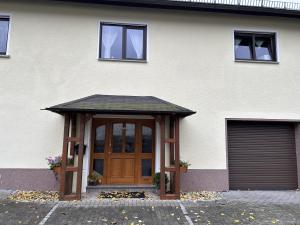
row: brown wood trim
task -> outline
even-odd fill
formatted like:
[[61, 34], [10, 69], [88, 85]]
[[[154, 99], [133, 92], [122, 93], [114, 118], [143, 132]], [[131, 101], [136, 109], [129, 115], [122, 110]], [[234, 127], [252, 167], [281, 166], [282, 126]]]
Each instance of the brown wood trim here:
[[[76, 137], [76, 125], [77, 121], [76, 118], [77, 120], [76, 114], [73, 114], [71, 117], [71, 137]], [[71, 142], [70, 147], [70, 154], [71, 156], [75, 156], [74, 152], [75, 148], [75, 142]]]
[[65, 114], [64, 131], [63, 145], [62, 154], [61, 173], [60, 178], [60, 190], [59, 195], [60, 193], [60, 199], [62, 199], [64, 198], [65, 190], [65, 171], [67, 162], [68, 146], [68, 142], [64, 140], [69, 136], [70, 119], [70, 115], [69, 114]]
[[161, 143], [160, 141], [161, 146], [159, 147], [161, 147], [160, 152], [161, 150], [160, 161], [160, 198], [163, 199], [164, 199], [166, 194], [165, 185], [165, 142], [161, 140], [165, 140], [165, 116], [163, 116], [161, 117], [160, 126], [160, 137]]
[[176, 172], [176, 168], [174, 167], [166, 167], [165, 170], [167, 172]]
[[171, 138], [167, 138], [166, 140], [165, 138], [165, 143], [176, 143], [176, 139]]
[[176, 139], [175, 148], [175, 170], [176, 168], [175, 177], [175, 194], [179, 200], [180, 197], [180, 148], [179, 143], [180, 145], [179, 139], [180, 141], [179, 132], [179, 119], [177, 116], [175, 119], [175, 141]]
[[85, 114], [80, 114], [80, 123], [79, 140], [79, 145], [78, 162], [77, 180], [76, 191], [76, 193], [77, 199], [81, 199], [82, 178], [83, 158], [84, 140], [85, 126]]
[[64, 139], [68, 142], [78, 142], [81, 140], [77, 137], [67, 137]]
[[66, 167], [65, 171], [68, 172], [77, 172], [78, 168], [79, 167]]
[[161, 199], [164, 200], [174, 200], [178, 199], [178, 196], [175, 194], [166, 194], [163, 196], [161, 196]]

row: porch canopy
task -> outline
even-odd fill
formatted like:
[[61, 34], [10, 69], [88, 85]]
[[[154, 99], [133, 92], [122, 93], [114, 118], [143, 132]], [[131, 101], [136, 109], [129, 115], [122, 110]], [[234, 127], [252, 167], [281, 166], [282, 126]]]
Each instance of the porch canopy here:
[[132, 96], [110, 95], [93, 95], [87, 97], [64, 103], [47, 108], [45, 109], [50, 111], [62, 114], [63, 113], [74, 112], [81, 113], [116, 114], [128, 114], [151, 115], [171, 115], [181, 117], [185, 117], [194, 114], [195, 112], [186, 108], [179, 106], [156, 97], [150, 96]]
[[[86, 121], [96, 114], [132, 115], [149, 115], [154, 116], [160, 127], [160, 195], [161, 199], [180, 199], [180, 165], [179, 142], [179, 119], [196, 113], [191, 110], [152, 96], [131, 96], [109, 95], [93, 95], [87, 97], [64, 103], [44, 109], [64, 115], [65, 119], [62, 158], [62, 163], [60, 177], [60, 200], [70, 200], [81, 199], [82, 179], [83, 155], [85, 125]], [[78, 156], [75, 156], [74, 149], [75, 144], [79, 144]], [[76, 129], [76, 120], [78, 114], [80, 116], [79, 129]], [[78, 164], [69, 165], [70, 156]], [[170, 179], [170, 185], [165, 184], [165, 179], [166, 174]], [[169, 120], [168, 124], [169, 132], [166, 132], [166, 121]], [[169, 157], [166, 161], [166, 150], [170, 151], [168, 155]], [[165, 145], [169, 145], [167, 149]]]

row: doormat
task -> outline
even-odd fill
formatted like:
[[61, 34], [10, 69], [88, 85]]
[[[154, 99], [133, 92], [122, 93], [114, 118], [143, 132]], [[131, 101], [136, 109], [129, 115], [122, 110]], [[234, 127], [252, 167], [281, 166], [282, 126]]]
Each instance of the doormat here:
[[145, 192], [120, 192], [116, 191], [114, 192], [101, 192], [98, 196], [97, 198], [100, 199], [109, 198], [107, 199], [124, 198], [145, 198]]

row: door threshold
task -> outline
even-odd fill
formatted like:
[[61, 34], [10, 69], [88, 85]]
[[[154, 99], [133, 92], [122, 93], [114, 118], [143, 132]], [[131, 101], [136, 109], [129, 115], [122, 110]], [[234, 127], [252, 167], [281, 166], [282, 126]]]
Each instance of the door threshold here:
[[95, 189], [104, 190], [108, 189], [113, 190], [141, 190], [139, 189], [153, 190], [157, 188], [153, 185], [148, 185], [142, 184], [140, 185], [101, 185], [91, 186], [87, 186], [87, 189], [91, 189], [89, 190]]

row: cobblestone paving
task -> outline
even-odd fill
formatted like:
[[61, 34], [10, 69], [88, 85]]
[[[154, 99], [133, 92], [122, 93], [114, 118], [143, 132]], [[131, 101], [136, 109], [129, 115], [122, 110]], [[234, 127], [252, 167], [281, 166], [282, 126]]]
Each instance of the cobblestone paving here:
[[[269, 192], [249, 191], [221, 193], [223, 198], [221, 200], [196, 202], [192, 201], [162, 201], [154, 199], [149, 200], [131, 199], [114, 200], [102, 199], [104, 200], [91, 199], [84, 201], [42, 203], [32, 202], [16, 202], [3, 199], [0, 198], [0, 225], [34, 225], [39, 224], [50, 211], [54, 205], [58, 205], [48, 219], [45, 225], [109, 225], [113, 224], [124, 225], [136, 225], [140, 224], [151, 225], [184, 225], [188, 224], [187, 220], [190, 216], [192, 222], [196, 225], [237, 225], [241, 224], [250, 225], [300, 225], [300, 191]], [[186, 219], [183, 210], [184, 212], [184, 206], [187, 211]]]
[[39, 224], [40, 221], [45, 217], [52, 207], [52, 204], [29, 203], [21, 202], [17, 202], [5, 200], [1, 200], [0, 203], [0, 224], [3, 225], [32, 225]]
[[125, 225], [135, 224], [156, 225], [188, 225], [184, 216], [180, 208], [175, 206], [153, 206], [155, 207], [147, 206], [105, 206], [107, 207], [101, 206], [96, 208], [78, 207], [71, 206], [67, 207], [66, 206], [57, 208], [45, 225], [84, 225], [88, 224], [93, 225], [108, 225], [112, 224]]
[[274, 203], [278, 204], [283, 203], [291, 203], [300, 204], [300, 191], [228, 191], [230, 192], [225, 192], [221, 193], [221, 196], [225, 199], [229, 200], [233, 200], [245, 202], [266, 203]]
[[280, 204], [268, 203], [262, 204], [251, 202], [231, 201], [221, 200], [223, 201], [218, 201], [203, 203], [199, 203], [193, 206], [185, 206], [188, 212], [190, 217], [195, 225], [197, 224], [201, 225], [205, 224], [210, 225], [236, 224], [267, 225], [277, 224], [278, 225], [293, 225], [300, 224], [300, 204]]

